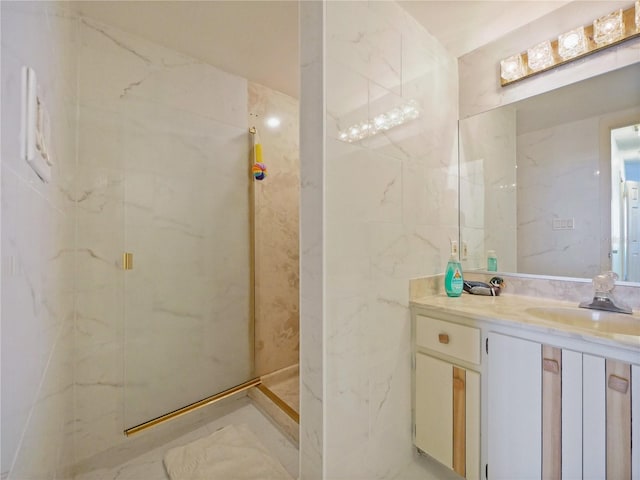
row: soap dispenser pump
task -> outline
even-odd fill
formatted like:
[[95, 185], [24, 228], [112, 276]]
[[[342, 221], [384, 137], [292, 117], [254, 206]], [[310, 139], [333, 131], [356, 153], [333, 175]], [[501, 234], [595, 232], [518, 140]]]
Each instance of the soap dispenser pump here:
[[446, 294], [450, 297], [458, 297], [462, 294], [464, 283], [463, 278], [462, 267], [455, 254], [452, 254], [448, 262], [446, 269], [444, 282]]

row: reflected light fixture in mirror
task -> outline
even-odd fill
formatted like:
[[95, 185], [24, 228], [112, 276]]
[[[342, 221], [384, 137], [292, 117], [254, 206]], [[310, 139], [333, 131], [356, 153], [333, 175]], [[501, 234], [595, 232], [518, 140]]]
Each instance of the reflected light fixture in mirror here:
[[530, 48], [525, 52], [510, 56], [501, 61], [500, 76], [501, 86], [505, 86], [590, 54], [631, 39], [640, 36], [640, 0], [636, 0], [633, 6], [624, 10], [620, 9], [603, 16], [594, 20], [592, 24], [578, 27], [560, 35], [556, 39], [544, 41]]
[[406, 123], [419, 117], [421, 113], [419, 108], [418, 101], [411, 100], [406, 103], [398, 106], [386, 112], [374, 116], [373, 119], [354, 124], [342, 130], [338, 134], [338, 138], [343, 141], [349, 143], [362, 140]]

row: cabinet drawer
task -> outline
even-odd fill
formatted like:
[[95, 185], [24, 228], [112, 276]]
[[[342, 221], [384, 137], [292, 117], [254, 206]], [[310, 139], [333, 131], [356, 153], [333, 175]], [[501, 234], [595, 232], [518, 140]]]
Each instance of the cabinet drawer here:
[[479, 329], [449, 322], [438, 320], [423, 316], [417, 314], [416, 319], [416, 342], [418, 346], [442, 353], [461, 360], [476, 364], [480, 364], [480, 353], [481, 335]]

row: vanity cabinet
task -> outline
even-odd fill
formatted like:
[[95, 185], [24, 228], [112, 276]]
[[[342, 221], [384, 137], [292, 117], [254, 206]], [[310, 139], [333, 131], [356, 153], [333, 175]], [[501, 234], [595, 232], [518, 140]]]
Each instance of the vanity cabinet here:
[[468, 479], [478, 480], [480, 468], [480, 358], [481, 333], [478, 328], [444, 321], [415, 314], [414, 319], [414, 443], [417, 448]]
[[541, 478], [546, 479], [639, 479], [638, 451], [632, 451], [632, 437], [640, 444], [638, 422], [632, 423], [632, 418], [640, 418], [640, 387], [640, 367], [628, 363], [544, 344], [529, 340], [492, 332], [488, 334], [487, 374], [488, 378], [487, 407], [488, 463], [489, 479]]
[[545, 318], [527, 314], [527, 309], [538, 308], [539, 301], [526, 297], [508, 296], [491, 299], [466, 296], [454, 300], [438, 295], [412, 304], [414, 445], [421, 451], [468, 479], [640, 480], [640, 344], [636, 341], [640, 336], [640, 315], [625, 317], [624, 323], [609, 323], [600, 317], [593, 331], [558, 322], [558, 327]]

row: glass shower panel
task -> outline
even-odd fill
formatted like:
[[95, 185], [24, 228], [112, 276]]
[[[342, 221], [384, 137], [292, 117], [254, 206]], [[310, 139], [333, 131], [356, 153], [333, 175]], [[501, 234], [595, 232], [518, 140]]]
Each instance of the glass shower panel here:
[[[129, 98], [126, 123], [125, 168], [125, 248], [133, 254], [133, 269], [125, 272], [125, 427], [129, 428], [195, 402], [249, 380], [253, 372], [251, 313], [249, 202], [249, 142], [246, 123], [246, 82], [238, 80], [225, 95], [238, 99], [237, 111], [244, 109], [242, 119], [234, 123], [214, 106], [204, 113], [195, 98], [207, 93], [193, 91], [192, 105], [186, 93], [181, 105], [176, 105], [174, 76], [156, 74], [154, 98]], [[200, 64], [200, 74], [211, 77], [220, 75], [219, 71]]]

